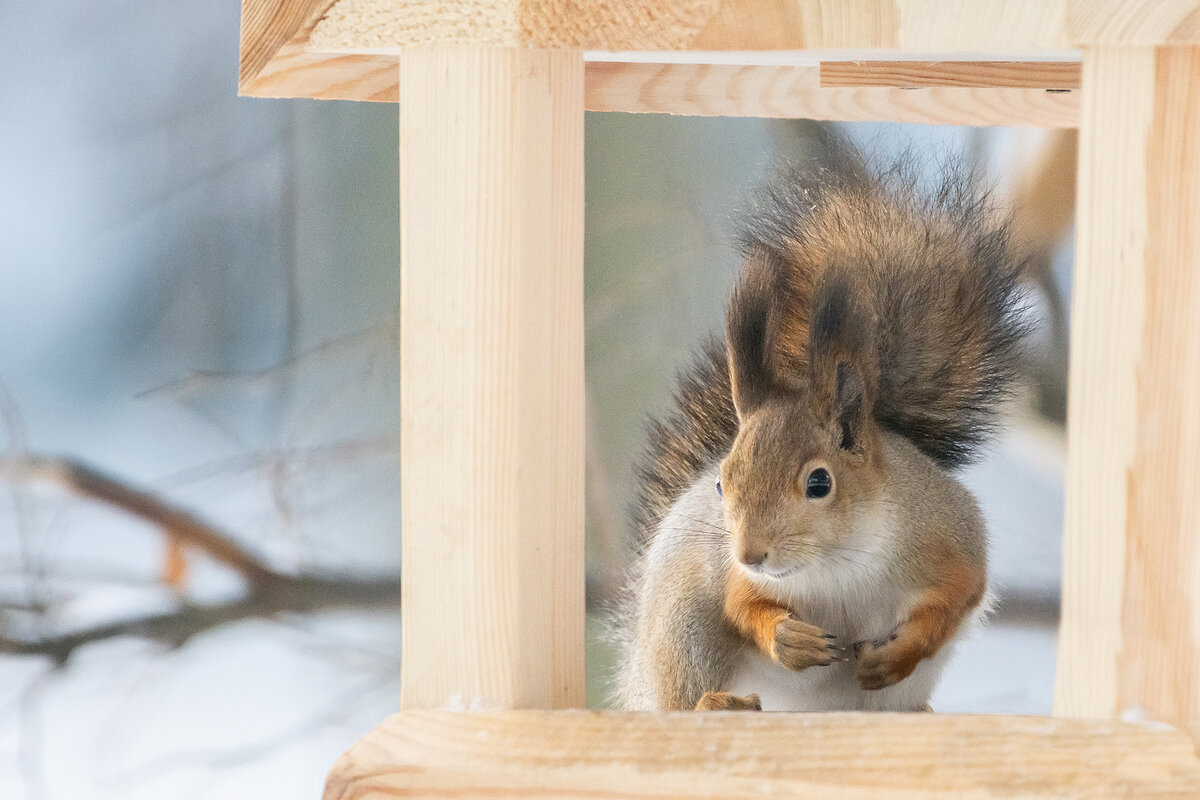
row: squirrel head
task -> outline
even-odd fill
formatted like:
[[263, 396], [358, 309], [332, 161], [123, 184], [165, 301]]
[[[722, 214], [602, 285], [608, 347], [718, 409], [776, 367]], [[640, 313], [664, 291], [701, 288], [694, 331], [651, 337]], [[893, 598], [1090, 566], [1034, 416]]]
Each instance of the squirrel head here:
[[865, 500], [877, 497], [884, 480], [881, 453], [881, 433], [873, 415], [879, 369], [874, 340], [874, 321], [857, 300], [852, 272], [828, 269], [815, 287], [807, 346], [807, 374], [789, 374], [778, 366], [782, 323], [779, 298], [770, 291], [771, 281], [761, 279], [762, 271], [770, 268], [768, 255], [763, 263], [749, 271], [737, 291], [728, 317], [727, 346], [733, 398], [740, 426], [730, 452], [722, 464], [718, 485], [735, 558], [751, 572], [779, 578], [837, 549], [854, 531]]

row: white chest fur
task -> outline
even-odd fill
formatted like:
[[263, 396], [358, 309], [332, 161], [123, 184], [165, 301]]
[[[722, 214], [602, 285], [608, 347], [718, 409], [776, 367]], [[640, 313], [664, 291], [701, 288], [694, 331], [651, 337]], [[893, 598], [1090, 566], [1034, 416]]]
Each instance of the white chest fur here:
[[[897, 579], [887, 547], [894, 539], [886, 529], [889, 521], [882, 517], [861, 528], [854, 540], [845, 542], [845, 549], [811, 564], [779, 582], [760, 577], [754, 581], [769, 595], [786, 604], [796, 616], [838, 637], [838, 644], [849, 647], [855, 642], [883, 640], [903, 621], [915, 597]], [[726, 691], [741, 695], [756, 693], [761, 697], [764, 710], [791, 711], [846, 710], [915, 711], [924, 708], [953, 649], [952, 640], [932, 658], [923, 661], [911, 675], [894, 686], [874, 691], [862, 691], [855, 676], [856, 661], [812, 667], [796, 672], [775, 662], [757, 648], [748, 646], [739, 656]], [[960, 635], [974, 626], [968, 622], [963, 625]]]

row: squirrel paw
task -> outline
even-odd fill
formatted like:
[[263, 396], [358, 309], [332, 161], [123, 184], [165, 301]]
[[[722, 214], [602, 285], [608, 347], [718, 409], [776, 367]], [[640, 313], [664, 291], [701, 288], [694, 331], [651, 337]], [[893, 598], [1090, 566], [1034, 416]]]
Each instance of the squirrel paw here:
[[739, 711], [762, 711], [762, 705], [758, 694], [750, 694], [743, 697], [726, 692], [716, 692], [710, 691], [704, 693], [696, 705], [695, 710], [700, 711], [718, 711], [722, 710]]
[[823, 633], [821, 629], [789, 615], [780, 620], [776, 625], [774, 639], [770, 654], [773, 659], [792, 670], [802, 670], [811, 666], [823, 666], [838, 662], [845, 662], [849, 660], [849, 655], [845, 648], [838, 645], [835, 636]]
[[864, 641], [856, 642], [853, 647], [857, 662], [856, 675], [863, 690], [879, 690], [895, 684], [907, 677], [912, 673], [920, 659], [913, 659], [910, 649], [902, 647], [898, 641], [898, 633], [893, 633], [886, 640], [871, 642]]

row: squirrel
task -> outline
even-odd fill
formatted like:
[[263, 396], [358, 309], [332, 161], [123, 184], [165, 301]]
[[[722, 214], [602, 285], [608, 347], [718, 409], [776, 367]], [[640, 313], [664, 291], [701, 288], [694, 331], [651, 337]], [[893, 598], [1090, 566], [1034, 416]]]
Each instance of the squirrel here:
[[743, 266], [727, 306], [725, 341], [711, 340], [679, 381], [672, 415], [651, 423], [634, 520], [642, 543], [615, 618], [614, 632], [622, 655], [615, 688], [619, 706], [632, 710], [924, 710], [954, 643], [989, 610], [986, 529], [978, 505], [952, 472], [972, 460], [996, 429], [1001, 403], [1012, 394], [1027, 326], [1019, 286], [1023, 262], [1014, 255], [1010, 226], [965, 166], [948, 162], [937, 185], [926, 187], [910, 157], [877, 172], [849, 141], [832, 140], [823, 163], [784, 169], [759, 194], [741, 231]]

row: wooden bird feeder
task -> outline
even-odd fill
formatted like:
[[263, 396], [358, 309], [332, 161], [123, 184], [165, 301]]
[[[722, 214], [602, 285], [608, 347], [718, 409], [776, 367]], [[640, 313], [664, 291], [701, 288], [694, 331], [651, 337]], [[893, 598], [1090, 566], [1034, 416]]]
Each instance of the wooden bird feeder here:
[[[1200, 797], [1200, 345], [1200, 0], [243, 0], [240, 88], [246, 95], [387, 100], [400, 103], [402, 339], [403, 600], [402, 707], [333, 766], [326, 798], [486, 796], [804, 796], [833, 788], [839, 797]], [[583, 165], [584, 110], [992, 125], [1078, 126], [1081, 130], [1070, 386], [1064, 591], [1053, 718], [852, 714], [630, 714], [569, 711], [584, 707], [584, 460]]]

